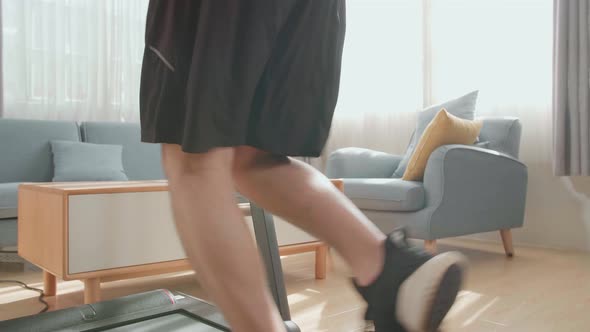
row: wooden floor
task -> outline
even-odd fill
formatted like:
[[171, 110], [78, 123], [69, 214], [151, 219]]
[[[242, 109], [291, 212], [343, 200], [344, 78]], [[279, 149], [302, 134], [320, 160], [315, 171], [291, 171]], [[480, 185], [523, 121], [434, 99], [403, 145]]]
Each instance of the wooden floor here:
[[[590, 255], [579, 253], [516, 247], [517, 256], [513, 259], [505, 258], [501, 245], [457, 240], [441, 243], [438, 251], [459, 250], [469, 258], [470, 268], [466, 285], [444, 323], [442, 331], [560, 331], [590, 331]], [[365, 325], [362, 319], [363, 305], [360, 299], [349, 286], [347, 269], [338, 258], [334, 258], [331, 271], [326, 280], [314, 280], [313, 254], [302, 254], [283, 258], [286, 282], [293, 319], [305, 331], [331, 331], [336, 332], [363, 331]], [[206, 297], [191, 273], [187, 272], [104, 284], [103, 298], [107, 299], [157, 288], [167, 288], [181, 291], [201, 297]], [[14, 285], [0, 284], [0, 320], [31, 314], [40, 308], [33, 292], [24, 290]], [[53, 309], [81, 304], [83, 298], [81, 282], [59, 282], [58, 289], [61, 296], [49, 300]], [[42, 276], [40, 272], [30, 271], [17, 273], [2, 272], [0, 279], [18, 279], [37, 287], [42, 287]]]

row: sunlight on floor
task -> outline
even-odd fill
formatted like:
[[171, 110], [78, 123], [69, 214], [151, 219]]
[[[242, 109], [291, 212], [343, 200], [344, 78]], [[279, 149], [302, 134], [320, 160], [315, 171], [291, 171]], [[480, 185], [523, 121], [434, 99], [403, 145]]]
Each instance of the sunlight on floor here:
[[453, 307], [449, 313], [448, 313], [447, 317], [451, 318], [458, 315], [467, 309], [475, 304], [483, 295], [473, 292], [469, 291], [461, 291], [458, 296], [456, 301]]
[[309, 297], [305, 295], [297, 293], [295, 294], [288, 295], [288, 300], [289, 304], [293, 304], [294, 305], [307, 300]]
[[482, 307], [478, 310], [462, 324], [463, 328], [471, 324], [479, 318], [484, 312], [490, 308], [497, 302], [499, 298], [497, 297]]

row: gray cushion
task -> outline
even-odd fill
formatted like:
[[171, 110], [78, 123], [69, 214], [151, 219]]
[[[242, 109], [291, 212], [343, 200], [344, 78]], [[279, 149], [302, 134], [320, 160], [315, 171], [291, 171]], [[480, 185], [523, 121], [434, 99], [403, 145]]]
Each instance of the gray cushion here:
[[165, 179], [164, 173], [161, 164], [161, 152], [159, 144], [150, 144], [141, 142], [141, 133], [139, 124], [135, 123], [93, 122], [86, 122], [81, 124], [82, 137], [84, 142], [103, 144], [113, 144], [123, 146], [123, 165], [126, 173], [129, 180], [156, 180]]
[[0, 183], [15, 182], [50, 182], [53, 175], [53, 166], [52, 157], [49, 140], [64, 140], [79, 141], [79, 131], [76, 122], [7, 119], [0, 119], [0, 154], [1, 158], [0, 177]]
[[416, 211], [422, 209], [425, 204], [425, 192], [422, 183], [389, 178], [391, 179], [344, 179], [344, 190], [346, 195], [361, 209], [385, 211]]
[[439, 104], [431, 106], [419, 113], [418, 116], [416, 128], [405, 154], [402, 160], [393, 174], [393, 178], [401, 178], [405, 171], [415, 148], [423, 133], [428, 125], [439, 111], [444, 108], [451, 114], [460, 118], [470, 120], [474, 120], [475, 116], [475, 109], [478, 95], [478, 91], [474, 91], [461, 97]]
[[18, 187], [19, 183], [0, 183], [0, 219], [15, 218], [17, 217], [17, 207]]
[[122, 147], [118, 145], [95, 144], [78, 142], [64, 141], [51, 141], [51, 143], [54, 159], [54, 182], [69, 181], [124, 181], [128, 180], [123, 168], [122, 159]]

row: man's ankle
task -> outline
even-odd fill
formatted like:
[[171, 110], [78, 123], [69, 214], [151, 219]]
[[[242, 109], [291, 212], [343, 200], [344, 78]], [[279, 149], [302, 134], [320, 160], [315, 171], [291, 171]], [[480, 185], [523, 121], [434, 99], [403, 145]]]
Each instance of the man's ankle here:
[[382, 241], [369, 251], [361, 266], [356, 268], [353, 272], [355, 281], [358, 286], [365, 287], [371, 285], [378, 278], [382, 271], [384, 266], [385, 256], [385, 241], [386, 240]]

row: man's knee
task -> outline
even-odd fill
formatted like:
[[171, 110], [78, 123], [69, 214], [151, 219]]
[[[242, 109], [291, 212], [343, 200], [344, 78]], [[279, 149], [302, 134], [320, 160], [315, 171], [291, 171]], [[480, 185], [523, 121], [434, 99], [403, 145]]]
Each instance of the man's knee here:
[[279, 156], [263, 150], [248, 146], [240, 146], [234, 150], [234, 157], [232, 165], [232, 173], [235, 180], [239, 181], [245, 177], [247, 177], [250, 171], [263, 168], [276, 166], [288, 162], [288, 158], [284, 156]]

